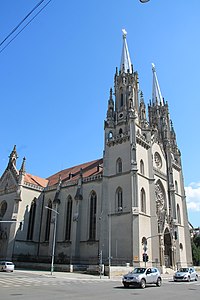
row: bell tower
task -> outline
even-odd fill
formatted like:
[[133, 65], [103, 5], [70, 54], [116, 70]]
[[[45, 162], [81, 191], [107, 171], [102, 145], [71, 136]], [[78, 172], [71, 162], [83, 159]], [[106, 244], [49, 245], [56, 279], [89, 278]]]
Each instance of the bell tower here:
[[[133, 114], [137, 117], [139, 113], [139, 108], [138, 93], [139, 91], [138, 76], [137, 72], [134, 72], [129, 53], [126, 38], [127, 32], [123, 28], [123, 42], [122, 53], [121, 58], [120, 69], [116, 68], [116, 72], [114, 78], [114, 94], [112, 89], [110, 89], [110, 96], [108, 101], [107, 116], [105, 123], [105, 145], [109, 140], [111, 141], [119, 137], [123, 137], [127, 136], [130, 132], [130, 120]], [[115, 96], [115, 99], [112, 97]]]
[[[127, 34], [123, 28], [123, 43], [120, 67], [119, 72], [117, 68], [114, 78], [114, 93], [111, 88], [108, 103], [106, 119], [104, 125], [104, 130], [105, 138], [104, 142], [103, 173], [103, 185], [102, 189], [103, 197], [103, 209], [105, 218], [102, 222], [102, 245], [103, 253], [108, 257], [115, 255], [117, 260], [126, 257], [131, 260], [138, 255], [137, 249], [133, 247], [133, 238], [129, 237], [137, 234], [136, 231], [138, 220], [133, 221], [133, 211], [138, 211], [138, 193], [136, 148], [136, 132], [140, 125], [139, 117], [141, 108], [138, 99], [139, 88], [138, 79], [138, 74], [134, 71], [129, 54], [126, 38]], [[112, 236], [112, 242], [108, 235], [108, 227], [110, 236]], [[124, 249], [124, 244], [128, 245], [127, 249]], [[128, 236], [123, 236], [126, 230]], [[109, 244], [105, 239], [110, 240]]]

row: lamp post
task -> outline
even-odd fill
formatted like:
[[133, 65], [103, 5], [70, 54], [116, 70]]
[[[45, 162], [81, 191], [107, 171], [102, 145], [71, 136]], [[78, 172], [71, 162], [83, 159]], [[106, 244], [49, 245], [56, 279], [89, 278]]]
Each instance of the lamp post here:
[[53, 237], [52, 252], [51, 267], [51, 275], [53, 275], [54, 265], [55, 248], [56, 236], [57, 219], [57, 217], [58, 213], [59, 214], [56, 208], [56, 210], [55, 210], [49, 207], [45, 206], [45, 208], [50, 210], [54, 212], [55, 214], [54, 228], [53, 233]]
[[149, 0], [139, 0], [141, 3], [145, 3], [151, 1]]
[[108, 223], [109, 227], [109, 231], [108, 242], [108, 257], [109, 273], [109, 280], [111, 277], [111, 242], [112, 244], [111, 237], [111, 211], [109, 215], [108, 213], [108, 216], [109, 220], [108, 218], [109, 225]]

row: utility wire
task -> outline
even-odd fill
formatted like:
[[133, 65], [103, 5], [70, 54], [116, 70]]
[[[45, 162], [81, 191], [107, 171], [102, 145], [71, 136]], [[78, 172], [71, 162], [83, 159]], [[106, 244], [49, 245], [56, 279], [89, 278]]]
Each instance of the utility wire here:
[[38, 8], [45, 0], [42, 0], [29, 12], [17, 26], [12, 30], [9, 34], [0, 44], [1, 47], [3, 43], [17, 30], [20, 26], [31, 14], [32, 12], [33, 14], [34, 10]]
[[[36, 14], [32, 17], [28, 23], [23, 27], [22, 28], [6, 45], [0, 50], [0, 53], [18, 36], [39, 14], [52, 0], [49, 0]], [[9, 37], [16, 31], [27, 18], [40, 6], [45, 0], [41, 0], [29, 13], [11, 32], [0, 44], [1, 47]]]

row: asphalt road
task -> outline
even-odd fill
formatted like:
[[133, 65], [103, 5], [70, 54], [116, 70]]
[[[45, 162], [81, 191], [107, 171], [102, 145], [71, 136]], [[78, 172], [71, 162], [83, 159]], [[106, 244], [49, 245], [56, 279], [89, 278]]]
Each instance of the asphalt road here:
[[30, 300], [48, 300], [59, 300], [63, 299], [76, 300], [80, 299], [85, 300], [95, 299], [96, 300], [108, 300], [131, 299], [138, 300], [155, 299], [170, 300], [168, 299], [183, 300], [188, 299], [199, 300], [200, 288], [200, 279], [196, 282], [176, 283], [171, 280], [171, 276], [164, 277], [162, 287], [149, 286], [144, 289], [136, 288], [131, 288], [125, 289], [121, 283], [121, 278], [115, 278], [111, 279], [105, 278], [100, 279], [99, 277], [72, 273], [55, 273], [51, 276], [49, 272], [22, 271], [16, 270], [12, 273], [6, 273], [0, 272], [0, 299], [3, 300]]

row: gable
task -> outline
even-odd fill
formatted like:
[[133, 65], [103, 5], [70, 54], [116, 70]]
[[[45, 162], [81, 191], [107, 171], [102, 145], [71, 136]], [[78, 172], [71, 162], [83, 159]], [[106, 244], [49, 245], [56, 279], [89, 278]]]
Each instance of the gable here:
[[2, 176], [0, 180], [0, 188], [1, 192], [3, 190], [7, 190], [13, 188], [17, 186], [17, 182], [15, 178], [10, 170], [6, 170]]

